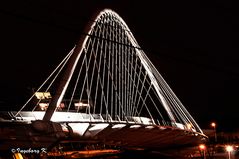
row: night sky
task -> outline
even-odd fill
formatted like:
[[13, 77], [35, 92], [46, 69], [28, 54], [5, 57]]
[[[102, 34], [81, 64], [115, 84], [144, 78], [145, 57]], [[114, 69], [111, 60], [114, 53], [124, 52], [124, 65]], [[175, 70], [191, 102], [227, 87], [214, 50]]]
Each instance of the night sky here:
[[15, 109], [23, 104], [31, 94], [31, 88], [37, 88], [44, 81], [57, 65], [73, 47], [77, 42], [84, 29], [85, 25], [91, 20], [92, 15], [105, 8], [109, 8], [117, 12], [125, 21], [141, 47], [154, 64], [178, 97], [194, 118], [202, 128], [210, 128], [210, 122], [214, 121], [218, 123], [218, 128], [224, 130], [230, 130], [233, 128], [239, 128], [239, 116], [238, 112], [239, 102], [239, 66], [238, 43], [238, 15], [230, 0], [214, 0], [210, 2], [206, 0], [186, 1], [159, 1], [153, 0], [141, 1], [133, 0], [129, 1], [119, 0], [69, 0], [65, 1], [53, 0], [26, 0], [22, 1], [14, 0], [9, 0], [6, 2], [0, 2], [0, 49], [1, 53], [0, 64], [0, 70], [1, 74], [0, 83], [0, 105], [2, 110], [9, 109]]

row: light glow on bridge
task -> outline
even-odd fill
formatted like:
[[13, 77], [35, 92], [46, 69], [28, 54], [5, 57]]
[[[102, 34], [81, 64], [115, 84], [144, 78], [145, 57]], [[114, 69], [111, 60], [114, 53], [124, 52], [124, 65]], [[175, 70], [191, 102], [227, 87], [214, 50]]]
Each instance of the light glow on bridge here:
[[[197, 145], [207, 138], [206, 137], [196, 122], [163, 78], [139, 45], [127, 25], [119, 15], [110, 9], [105, 9], [98, 14], [91, 22], [85, 33], [77, 44], [66, 56], [62, 61], [18, 112], [8, 112], [2, 116], [11, 118], [10, 120], [0, 119], [13, 130], [21, 129], [28, 132], [18, 134], [18, 131], [9, 131], [8, 127], [4, 133], [12, 137], [4, 140], [8, 151], [13, 144], [21, 144], [27, 147], [34, 145], [40, 147], [44, 145], [50, 146], [56, 143], [69, 143], [73, 142], [102, 144], [106, 145], [139, 150], [145, 149], [150, 150], [156, 149], [175, 148], [175, 145], [180, 146]], [[24, 133], [25, 138], [21, 138]]]
[[[148, 125], [154, 125], [174, 127], [174, 128], [196, 132], [203, 133], [193, 118], [183, 105], [144, 52], [139, 45], [124, 20], [116, 13], [109, 9], [105, 9], [98, 14], [95, 19], [87, 29], [87, 32], [82, 37], [79, 44], [75, 46], [40, 87], [35, 94], [38, 100], [32, 111], [36, 111], [39, 106], [44, 110], [47, 109], [44, 120], [48, 120], [65, 122], [70, 121], [87, 122], [103, 122], [108, 123], [115, 122], [135, 124], [130, 127], [140, 127], [137, 123]], [[52, 98], [49, 102], [49, 106], [41, 107], [43, 99], [47, 99]], [[59, 84], [62, 88], [54, 89], [53, 83], [60, 80]], [[27, 105], [25, 104], [16, 115], [17, 117]], [[96, 129], [99, 125], [89, 128], [89, 130]], [[69, 112], [64, 115], [56, 111]], [[113, 129], [121, 126], [112, 125]], [[40, 117], [39, 112], [33, 116]], [[62, 92], [54, 92], [54, 90], [60, 90]], [[65, 107], [58, 107], [63, 103]], [[26, 102], [30, 103], [31, 98]], [[61, 77], [62, 73], [64, 77]], [[74, 113], [79, 115], [73, 115]]]

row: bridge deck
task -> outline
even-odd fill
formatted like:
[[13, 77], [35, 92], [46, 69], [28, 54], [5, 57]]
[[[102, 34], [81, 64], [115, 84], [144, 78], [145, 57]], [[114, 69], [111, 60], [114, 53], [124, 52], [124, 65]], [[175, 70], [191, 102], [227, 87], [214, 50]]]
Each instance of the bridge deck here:
[[[107, 145], [116, 146], [127, 148], [158, 149], [156, 150], [176, 147], [180, 147], [196, 145], [205, 142], [206, 136], [197, 132], [177, 127], [162, 126], [154, 124], [148, 124], [132, 122], [118, 121], [111, 121], [113, 122], [98, 120], [78, 120], [68, 121], [48, 122], [39, 120], [29, 120], [29, 116], [22, 116], [28, 114], [29, 112], [21, 113], [21, 120], [1, 120], [0, 125], [1, 128], [0, 135], [1, 150], [8, 150], [14, 147], [49, 147], [57, 142], [88, 142], [103, 143]], [[37, 116], [35, 113], [35, 119]]]

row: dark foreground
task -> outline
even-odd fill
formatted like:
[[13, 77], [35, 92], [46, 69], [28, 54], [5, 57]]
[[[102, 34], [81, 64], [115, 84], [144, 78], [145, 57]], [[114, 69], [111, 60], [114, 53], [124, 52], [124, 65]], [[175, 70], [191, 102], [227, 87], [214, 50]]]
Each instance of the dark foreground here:
[[176, 155], [175, 151], [172, 155], [168, 154], [166, 155], [159, 152], [153, 151], [149, 152], [145, 151], [125, 151], [113, 150], [109, 149], [107, 150], [100, 150], [80, 151], [70, 152], [66, 153], [66, 152], [62, 153], [58, 152], [52, 153], [48, 153], [48, 155], [41, 153], [40, 155], [27, 153], [23, 154], [18, 153], [12, 154], [14, 153], [8, 153], [0, 154], [0, 159], [12, 159], [10, 158], [17, 159], [77, 159], [82, 158], [87, 159], [91, 158], [96, 159], [146, 159], [144, 158], [151, 159], [239, 159], [239, 155], [238, 151], [231, 152], [230, 154], [227, 152], [214, 153], [214, 154], [205, 153], [205, 157], [204, 154], [199, 152], [188, 155], [182, 156]]

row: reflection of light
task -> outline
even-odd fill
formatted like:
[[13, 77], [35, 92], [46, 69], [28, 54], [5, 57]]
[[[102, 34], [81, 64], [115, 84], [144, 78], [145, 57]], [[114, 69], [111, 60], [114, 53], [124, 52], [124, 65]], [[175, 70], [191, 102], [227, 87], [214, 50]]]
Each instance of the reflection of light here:
[[36, 92], [35, 95], [37, 99], [48, 99], [52, 98], [50, 92]]
[[142, 126], [139, 125], [134, 125], [130, 126], [130, 128], [138, 128]]
[[74, 103], [75, 107], [87, 107], [91, 106], [87, 103], [79, 102], [78, 103]]
[[199, 147], [200, 150], [205, 150], [206, 148], [207, 147], [203, 144], [200, 144]]
[[74, 133], [79, 134], [81, 137], [83, 135], [89, 126], [89, 123], [69, 123], [68, 125], [70, 126]]
[[226, 146], [226, 151], [229, 152], [233, 151], [233, 146], [229, 145]]
[[144, 128], [149, 129], [153, 129], [155, 127], [153, 126], [147, 126]]
[[95, 124], [90, 126], [94, 126], [88, 129], [90, 130], [88, 131], [101, 130], [107, 127], [109, 124], [108, 124], [102, 123], [104, 124]]
[[117, 128], [119, 129], [122, 128], [126, 126], [125, 124], [117, 124], [111, 127], [114, 129], [118, 129]]
[[50, 103], [39, 103], [39, 106], [41, 110], [46, 110], [49, 104]]
[[191, 123], [188, 123], [187, 125], [187, 129], [191, 129], [192, 127]]
[[151, 119], [146, 117], [132, 117], [136, 123], [150, 124], [152, 124], [153, 123]]
[[[46, 110], [48, 108], [49, 104], [50, 103], [39, 103], [40, 110]], [[58, 105], [57, 108], [59, 110], [63, 110], [61, 109], [65, 108], [65, 104], [64, 103], [60, 103], [59, 107]]]
[[175, 124], [177, 128], [184, 129], [185, 129], [184, 125], [180, 123], [175, 122], [174, 124]]

